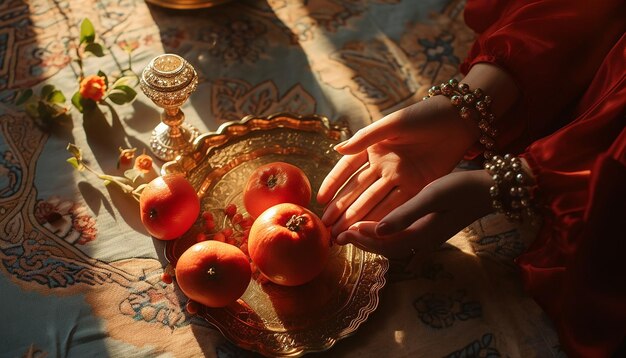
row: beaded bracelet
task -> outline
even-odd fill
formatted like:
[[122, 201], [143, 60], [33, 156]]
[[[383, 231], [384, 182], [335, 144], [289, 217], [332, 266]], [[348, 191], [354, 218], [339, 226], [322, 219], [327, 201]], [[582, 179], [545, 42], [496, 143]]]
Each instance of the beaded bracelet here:
[[428, 96], [424, 97], [423, 100], [439, 95], [443, 95], [450, 98], [451, 102], [454, 107], [458, 108], [461, 118], [466, 119], [471, 119], [471, 108], [473, 108], [479, 113], [479, 119], [477, 123], [481, 133], [479, 141], [485, 148], [484, 156], [487, 160], [494, 155], [493, 150], [495, 146], [495, 138], [497, 135], [497, 131], [493, 124], [495, 117], [491, 112], [490, 106], [492, 102], [492, 98], [484, 93], [479, 87], [471, 91], [467, 83], [460, 83], [455, 79], [450, 79], [448, 82], [433, 86], [428, 91]]
[[508, 219], [513, 220], [521, 221], [524, 215], [532, 216], [534, 212], [533, 210], [532, 201], [534, 194], [534, 188], [531, 177], [523, 170], [521, 159], [508, 154], [504, 156], [494, 156], [484, 163], [484, 167], [491, 176], [494, 181], [494, 185], [490, 187], [490, 193], [493, 207], [499, 212], [504, 214]]

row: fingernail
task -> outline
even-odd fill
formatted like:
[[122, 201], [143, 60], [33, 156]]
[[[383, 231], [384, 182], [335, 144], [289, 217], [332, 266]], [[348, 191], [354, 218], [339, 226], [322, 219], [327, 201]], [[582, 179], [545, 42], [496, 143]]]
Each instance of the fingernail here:
[[344, 245], [348, 243], [349, 243], [349, 234], [346, 233], [348, 232], [343, 232], [336, 237], [335, 242], [340, 245]]
[[320, 198], [320, 194], [318, 193], [315, 198], [316, 202], [321, 205], [322, 205], [322, 206], [326, 204], [326, 202], [321, 200]]
[[349, 141], [347, 140], [344, 141], [339, 143], [334, 146], [333, 149], [336, 150], [340, 149]]
[[333, 223], [328, 222], [328, 221], [330, 214], [329, 214], [326, 212], [324, 212], [321, 218], [322, 223], [326, 226], [329, 226]]
[[387, 235], [391, 233], [392, 232], [392, 228], [389, 224], [385, 222], [382, 222], [378, 224], [375, 229], [377, 235]]
[[357, 231], [360, 231], [358, 226], [356, 225], [351, 225], [349, 228], [349, 230], [355, 231], [359, 232]]

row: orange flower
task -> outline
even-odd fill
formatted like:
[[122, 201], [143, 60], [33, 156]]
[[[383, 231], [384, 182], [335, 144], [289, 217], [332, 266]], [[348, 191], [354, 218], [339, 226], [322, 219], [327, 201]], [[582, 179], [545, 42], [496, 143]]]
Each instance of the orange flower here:
[[123, 166], [129, 166], [133, 159], [134, 159], [136, 148], [125, 149], [119, 148], [120, 153], [118, 158], [117, 167], [118, 169]]
[[152, 169], [153, 160], [150, 156], [144, 153], [140, 155], [135, 159], [134, 168], [140, 171], [145, 174], [145, 173], [149, 173]]
[[133, 51], [139, 47], [139, 41], [136, 39], [132, 40], [122, 40], [118, 42], [118, 46], [124, 50], [125, 51], [129, 53]]
[[102, 99], [106, 92], [106, 85], [103, 77], [95, 75], [91, 75], [86, 77], [81, 81], [80, 86], [79, 92], [82, 97], [94, 100], [94, 101], [98, 102]]

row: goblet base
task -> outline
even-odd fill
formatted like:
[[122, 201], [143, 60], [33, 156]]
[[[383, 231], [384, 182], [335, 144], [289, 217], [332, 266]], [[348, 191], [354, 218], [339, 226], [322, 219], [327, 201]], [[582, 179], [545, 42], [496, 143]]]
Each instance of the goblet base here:
[[177, 126], [175, 130], [171, 127], [163, 123], [158, 124], [152, 132], [150, 143], [151, 150], [155, 156], [164, 161], [170, 161], [175, 159], [178, 155], [191, 153], [193, 147], [193, 141], [199, 136], [199, 131], [194, 127], [186, 123]]

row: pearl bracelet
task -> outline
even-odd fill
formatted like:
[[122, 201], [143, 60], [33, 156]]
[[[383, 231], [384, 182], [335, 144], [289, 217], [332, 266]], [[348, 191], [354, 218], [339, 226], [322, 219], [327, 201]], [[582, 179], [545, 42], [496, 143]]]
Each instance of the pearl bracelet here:
[[500, 156], [494, 156], [484, 163], [484, 167], [491, 176], [494, 181], [494, 185], [490, 187], [490, 193], [493, 207], [499, 212], [504, 214], [508, 219], [513, 220], [521, 221], [524, 215], [532, 216], [534, 212], [532, 204], [532, 200], [534, 195], [534, 188], [531, 177], [523, 170], [521, 159], [508, 154], [502, 157]]
[[428, 91], [428, 96], [424, 97], [423, 100], [439, 95], [443, 95], [450, 98], [452, 105], [459, 109], [459, 115], [464, 119], [471, 119], [471, 108], [475, 109], [479, 115], [479, 119], [477, 123], [481, 133], [479, 141], [485, 148], [484, 156], [487, 160], [494, 155], [495, 141], [497, 135], [497, 131], [493, 124], [495, 120], [495, 116], [491, 113], [490, 107], [492, 102], [492, 98], [484, 93], [479, 87], [471, 91], [467, 83], [460, 83], [455, 79], [450, 79], [448, 82], [433, 86]]

